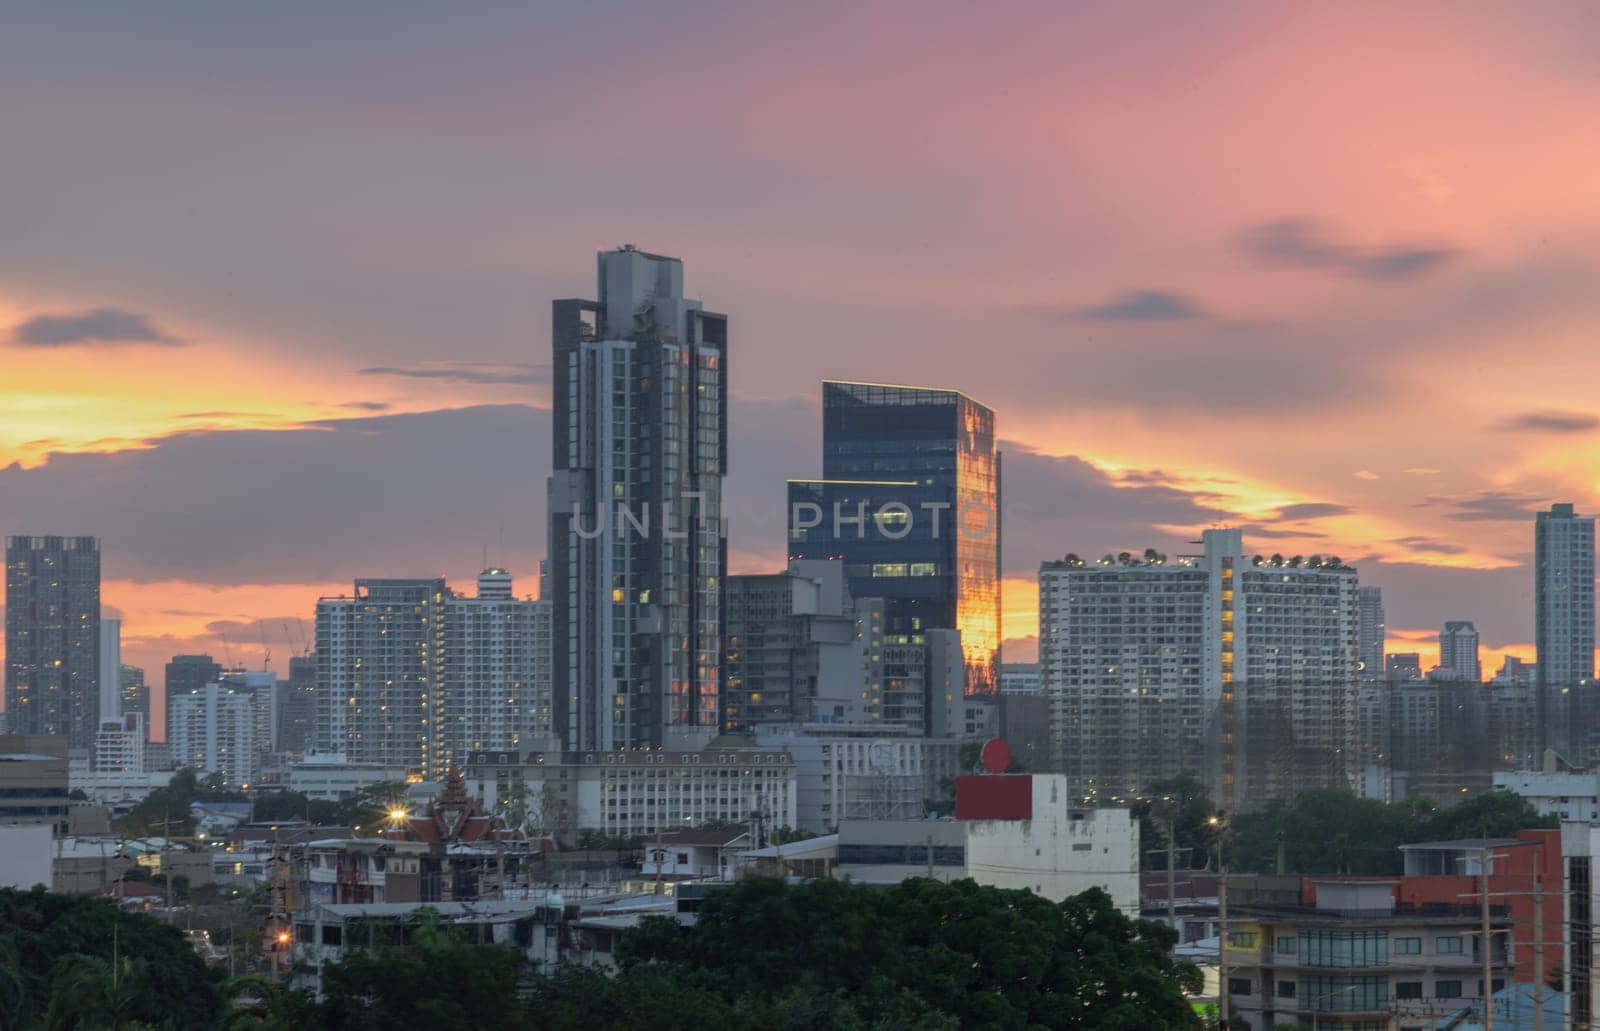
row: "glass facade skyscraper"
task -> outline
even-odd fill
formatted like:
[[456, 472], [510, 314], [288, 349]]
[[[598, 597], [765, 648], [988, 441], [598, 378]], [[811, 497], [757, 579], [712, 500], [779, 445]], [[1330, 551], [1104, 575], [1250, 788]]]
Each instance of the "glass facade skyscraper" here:
[[985, 694], [996, 691], [1000, 625], [1000, 457], [996, 447], [994, 411], [956, 390], [826, 380], [823, 384], [823, 478], [789, 482], [790, 559], [842, 559], [851, 597], [886, 599], [889, 637], [913, 642], [927, 629], [959, 629], [967, 672], [966, 693]]

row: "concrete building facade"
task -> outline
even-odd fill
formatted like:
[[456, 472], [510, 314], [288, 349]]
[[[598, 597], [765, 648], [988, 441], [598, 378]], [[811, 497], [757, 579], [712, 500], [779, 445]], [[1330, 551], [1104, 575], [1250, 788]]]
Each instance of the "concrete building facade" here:
[[1090, 563], [1073, 555], [1040, 567], [1040, 664], [1050, 715], [1054, 767], [1065, 771], [1081, 801], [1130, 799], [1154, 781], [1197, 770], [1228, 811], [1286, 798], [1310, 786], [1352, 785], [1356, 770], [1356, 571], [1333, 557], [1245, 556], [1239, 530], [1206, 530], [1203, 554], [1169, 559], [1150, 550], [1142, 560], [1126, 553]]

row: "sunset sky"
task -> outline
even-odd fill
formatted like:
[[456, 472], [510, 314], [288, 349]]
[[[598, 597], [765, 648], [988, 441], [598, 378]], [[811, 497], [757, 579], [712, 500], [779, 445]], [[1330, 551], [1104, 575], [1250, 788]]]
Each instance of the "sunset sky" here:
[[14, 8], [0, 38], [0, 530], [101, 536], [107, 611], [124, 616], [124, 655], [157, 681], [170, 654], [201, 651], [284, 670], [319, 597], [364, 576], [439, 574], [468, 585], [487, 553], [532, 592], [544, 541], [550, 299], [594, 294], [594, 252], [624, 243], [684, 258], [687, 293], [731, 317], [733, 571], [781, 565], [783, 479], [820, 473], [819, 381], [825, 377], [955, 386], [996, 408], [1005, 454], [1005, 655], [1032, 658], [1039, 561], [1151, 546], [1176, 553], [1208, 525], [1242, 525], [1253, 551], [1338, 554], [1385, 591], [1392, 650], [1432, 652], [1444, 619], [1473, 619], [1483, 633], [1489, 673], [1507, 651], [1532, 658], [1531, 513], [1557, 499], [1599, 509], [1600, 22], [1585, 5], [583, 4], [511, 11], [499, 5], [149, 5]]

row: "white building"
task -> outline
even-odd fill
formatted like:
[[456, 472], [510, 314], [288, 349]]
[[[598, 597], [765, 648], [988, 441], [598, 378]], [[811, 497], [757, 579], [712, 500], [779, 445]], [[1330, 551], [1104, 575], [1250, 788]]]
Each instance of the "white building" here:
[[467, 788], [489, 809], [520, 807], [533, 830], [571, 834], [591, 829], [609, 836], [632, 837], [720, 821], [773, 829], [798, 826], [796, 762], [783, 749], [720, 741], [697, 753], [648, 750], [570, 753], [477, 752], [469, 754], [464, 779]]
[[443, 765], [456, 766], [471, 751], [517, 750], [533, 744], [543, 745], [550, 734], [549, 663], [549, 604], [515, 598], [511, 573], [495, 567], [479, 574], [475, 598], [451, 597], [445, 603], [443, 698]]
[[314, 800], [337, 801], [358, 795], [364, 788], [377, 783], [403, 781], [407, 778], [404, 767], [388, 767], [372, 764], [360, 764], [348, 762], [345, 756], [337, 754], [313, 753], [292, 766], [287, 777], [289, 790], [301, 793]]
[[96, 736], [92, 755], [91, 770], [96, 773], [129, 772], [144, 773], [146, 766], [147, 731], [142, 713], [130, 712], [116, 719], [103, 720]]
[[1139, 914], [1139, 825], [1128, 808], [1082, 809], [1072, 805], [1066, 779], [1059, 775], [963, 776], [958, 783], [958, 819], [909, 821], [846, 820], [839, 825], [836, 876], [870, 883], [890, 883], [916, 876], [948, 881], [969, 878], [989, 887], [1029, 891], [1057, 901], [1095, 887], [1107, 892], [1117, 907], [1131, 916]]
[[257, 718], [255, 692], [221, 683], [213, 683], [191, 693], [168, 699], [168, 731], [173, 760], [178, 766], [192, 768], [204, 775], [218, 773], [230, 785], [249, 783], [255, 773], [257, 754]]
[[761, 726], [755, 739], [762, 748], [784, 749], [794, 758], [797, 786], [796, 826], [815, 833], [826, 833], [847, 819], [897, 820], [922, 818], [926, 800], [940, 797], [957, 771], [960, 742], [954, 738], [930, 739], [903, 727], [876, 724], [814, 723]]
[[1334, 557], [1245, 556], [1239, 530], [1206, 530], [1203, 554], [1168, 559], [1151, 551], [1142, 560], [1126, 553], [1090, 563], [1075, 556], [1040, 566], [1040, 659], [1055, 761], [1081, 800], [1130, 798], [1154, 782], [1187, 771], [1198, 771], [1229, 811], [1291, 796], [1304, 788], [1353, 783], [1356, 710], [1356, 573]]
[[[1028, 890], [1057, 901], [1094, 887], [1104, 889], [1123, 912], [1136, 917], [1139, 911], [1139, 825], [1127, 808], [1081, 810], [1073, 807], [1065, 777], [1058, 775], [1025, 775], [1031, 787], [1030, 817], [1021, 819], [1009, 816], [961, 819], [967, 828], [966, 861], [967, 874], [981, 884], [1004, 888]], [[958, 797], [958, 815], [966, 817], [969, 811]], [[968, 784], [979, 778], [962, 778]]]
[[1493, 784], [1495, 788], [1509, 791], [1523, 798], [1542, 816], [1556, 816], [1564, 821], [1600, 822], [1600, 791], [1595, 773], [1522, 771], [1498, 771], [1493, 773]]

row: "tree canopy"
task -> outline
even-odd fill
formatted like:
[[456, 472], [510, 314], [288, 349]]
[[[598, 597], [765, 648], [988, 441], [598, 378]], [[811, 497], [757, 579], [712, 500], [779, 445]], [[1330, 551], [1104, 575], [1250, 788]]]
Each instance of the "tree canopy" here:
[[1320, 789], [1303, 792], [1291, 802], [1234, 817], [1226, 856], [1230, 870], [1274, 873], [1280, 834], [1283, 842], [1288, 874], [1396, 875], [1404, 871], [1399, 846], [1415, 842], [1483, 837], [1514, 837], [1518, 830], [1558, 826], [1554, 818], [1540, 817], [1524, 799], [1507, 791], [1489, 791], [1442, 808], [1426, 798], [1414, 798], [1393, 804], [1358, 797], [1346, 790]]
[[123, 913], [111, 899], [51, 893], [37, 887], [33, 891], [0, 890], [0, 1026], [11, 1028], [41, 1025], [52, 1028], [117, 1028], [139, 1026], [182, 1028], [214, 1027], [221, 1014], [220, 974], [205, 965], [181, 931], [142, 914]]
[[795, 885], [754, 877], [706, 897], [691, 928], [655, 917], [624, 937], [616, 976], [567, 966], [548, 976], [530, 975], [512, 949], [464, 944], [445, 931], [412, 934], [410, 949], [353, 954], [325, 971], [325, 999], [279, 997], [275, 1009], [311, 1026], [358, 1031], [424, 1026], [444, 1029], [538, 1027], [549, 1029], [649, 1026], [667, 1031], [828, 1027], [847, 1029], [932, 1028], [1188, 1029], [1200, 1026], [1182, 990], [1196, 985], [1198, 973], [1169, 959], [1172, 931], [1124, 917], [1103, 892], [1091, 891], [1056, 904], [1031, 893], [917, 879], [883, 890], [828, 879]]

